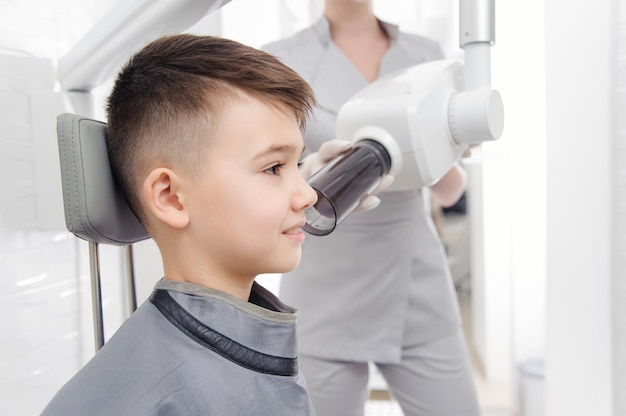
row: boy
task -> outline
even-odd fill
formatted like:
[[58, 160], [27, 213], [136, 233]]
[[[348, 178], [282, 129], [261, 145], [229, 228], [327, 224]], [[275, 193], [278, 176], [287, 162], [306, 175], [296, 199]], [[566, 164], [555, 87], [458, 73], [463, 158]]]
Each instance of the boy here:
[[292, 270], [300, 260], [306, 208], [316, 202], [316, 194], [305, 182], [298, 168], [303, 146], [301, 131], [315, 102], [310, 88], [297, 74], [268, 54], [226, 39], [191, 35], [176, 35], [155, 40], [137, 53], [120, 72], [108, 101], [107, 142], [112, 169], [130, 205], [159, 247], [165, 274], [148, 300], [127, 320], [96, 355], [57, 394], [44, 410], [43, 415], [308, 415], [313, 413], [302, 376], [298, 373], [295, 333], [295, 311], [253, 281], [260, 273], [282, 273]]

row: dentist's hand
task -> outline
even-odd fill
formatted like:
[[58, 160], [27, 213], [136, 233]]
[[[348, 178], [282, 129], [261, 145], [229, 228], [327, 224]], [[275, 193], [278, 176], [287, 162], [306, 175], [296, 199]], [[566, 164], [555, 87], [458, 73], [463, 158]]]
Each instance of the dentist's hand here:
[[360, 203], [353, 212], [355, 213], [372, 210], [377, 207], [381, 203], [380, 199], [377, 195], [393, 183], [394, 179], [393, 175], [386, 175], [381, 178], [381, 180], [375, 189], [368, 195], [362, 199]]
[[[310, 154], [303, 159], [301, 165], [300, 170], [304, 178], [308, 179], [325, 165], [352, 147], [352, 143], [345, 140], [334, 139], [325, 142], [321, 145], [319, 151]], [[361, 212], [373, 209], [380, 204], [380, 200], [376, 195], [393, 183], [394, 177], [391, 175], [385, 175], [381, 180], [377, 187], [368, 195], [362, 199], [360, 203], [353, 212]]]
[[334, 139], [325, 142], [321, 145], [319, 150], [306, 156], [301, 162], [300, 171], [305, 179], [309, 179], [312, 175], [318, 171], [329, 162], [352, 147], [352, 143], [345, 140]]

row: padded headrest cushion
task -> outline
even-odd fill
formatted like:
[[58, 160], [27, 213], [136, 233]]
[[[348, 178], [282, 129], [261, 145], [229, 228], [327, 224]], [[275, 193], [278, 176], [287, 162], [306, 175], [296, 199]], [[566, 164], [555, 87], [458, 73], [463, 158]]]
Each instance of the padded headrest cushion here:
[[57, 117], [57, 132], [61, 170], [64, 207], [66, 224], [69, 231], [82, 239], [99, 244], [126, 245], [149, 238], [147, 231], [140, 223], [128, 205], [112, 174], [109, 162], [105, 137], [105, 123], [68, 113], [63, 113]]

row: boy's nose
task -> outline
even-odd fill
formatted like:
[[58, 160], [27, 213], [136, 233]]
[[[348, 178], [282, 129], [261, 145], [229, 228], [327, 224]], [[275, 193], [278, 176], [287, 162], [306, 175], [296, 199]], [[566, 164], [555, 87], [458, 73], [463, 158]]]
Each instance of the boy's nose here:
[[306, 181], [302, 176], [299, 180], [300, 180], [298, 192], [299, 196], [298, 201], [299, 209], [303, 210], [313, 205], [317, 202], [318, 198], [317, 193]]

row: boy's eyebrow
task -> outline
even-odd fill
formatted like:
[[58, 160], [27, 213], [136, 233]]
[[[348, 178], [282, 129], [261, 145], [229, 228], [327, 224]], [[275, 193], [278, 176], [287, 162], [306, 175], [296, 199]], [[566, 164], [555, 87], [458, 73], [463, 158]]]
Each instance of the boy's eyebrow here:
[[304, 148], [300, 149], [298, 146], [292, 145], [273, 145], [258, 153], [254, 157], [254, 159], [259, 159], [268, 155], [275, 153], [286, 153], [297, 152], [301, 150], [301, 153], [304, 152]]

